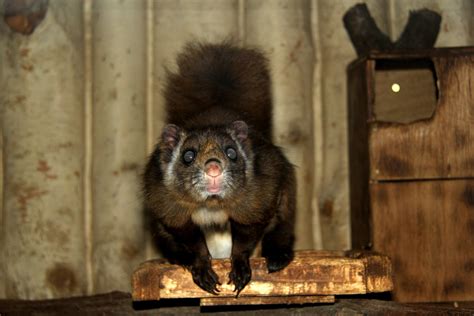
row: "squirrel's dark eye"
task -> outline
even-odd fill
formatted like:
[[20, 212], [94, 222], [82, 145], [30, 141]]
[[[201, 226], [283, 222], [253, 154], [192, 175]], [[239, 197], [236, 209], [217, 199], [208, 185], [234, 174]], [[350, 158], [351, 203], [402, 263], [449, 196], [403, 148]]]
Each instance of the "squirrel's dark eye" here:
[[195, 160], [196, 156], [196, 152], [193, 150], [186, 150], [183, 154], [183, 161], [188, 164], [192, 163]]
[[231, 147], [227, 147], [229, 148], [226, 148], [225, 152], [228, 158], [232, 160], [236, 160], [237, 156], [237, 153], [235, 149]]

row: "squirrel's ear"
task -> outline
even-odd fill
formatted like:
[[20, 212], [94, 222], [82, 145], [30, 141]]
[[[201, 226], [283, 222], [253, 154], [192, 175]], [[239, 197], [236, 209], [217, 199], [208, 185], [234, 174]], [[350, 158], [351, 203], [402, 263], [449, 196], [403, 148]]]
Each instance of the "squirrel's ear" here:
[[230, 130], [237, 139], [237, 140], [242, 141], [244, 141], [248, 136], [248, 126], [244, 121], [238, 120], [239, 121], [234, 121], [230, 126]]
[[161, 138], [163, 144], [168, 147], [173, 148], [179, 143], [181, 135], [181, 130], [177, 125], [171, 124], [167, 124], [163, 129], [162, 133]]

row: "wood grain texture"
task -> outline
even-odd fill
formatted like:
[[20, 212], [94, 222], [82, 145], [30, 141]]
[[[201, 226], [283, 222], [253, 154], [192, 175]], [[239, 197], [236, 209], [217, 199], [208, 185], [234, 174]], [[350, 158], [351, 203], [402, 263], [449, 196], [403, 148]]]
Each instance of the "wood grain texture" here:
[[[251, 258], [252, 280], [241, 293], [239, 297], [265, 297], [359, 294], [388, 291], [392, 289], [390, 261], [388, 257], [375, 254], [359, 252], [342, 253], [328, 252], [301, 251], [297, 253], [295, 260], [286, 269], [271, 274], [267, 273], [265, 260], [261, 258]], [[207, 293], [195, 285], [189, 272], [181, 267], [169, 264], [162, 260], [144, 262], [134, 273], [132, 280], [133, 296], [135, 301], [150, 300], [156, 300], [168, 298], [216, 298], [211, 294]], [[213, 268], [219, 277], [221, 282], [219, 298], [224, 297], [235, 297], [232, 285], [227, 284], [227, 275], [230, 270], [230, 260], [213, 260]]]
[[472, 300], [474, 296], [474, 230], [474, 179], [464, 180], [426, 181], [387, 183], [375, 183], [371, 185], [373, 232], [373, 248], [391, 257], [393, 261], [395, 290], [394, 297], [398, 300], [411, 302]]
[[467, 55], [449, 56], [441, 56], [433, 58], [439, 83], [440, 96], [437, 108], [432, 119], [424, 120], [407, 125], [380, 123], [371, 124], [369, 145], [371, 168], [370, 178], [374, 180], [420, 179], [474, 177], [474, 115], [473, 97], [474, 85], [474, 54], [467, 53]]
[[199, 301], [201, 306], [214, 306], [237, 305], [300, 305], [304, 304], [327, 303], [335, 303], [335, 296], [327, 295], [329, 296], [312, 295], [314, 296], [295, 296], [273, 297], [250, 297], [228, 298], [218, 298], [220, 297], [212, 298], [203, 298]]
[[436, 84], [434, 74], [429, 68], [420, 65], [420, 68], [411, 69], [397, 68], [406, 66], [406, 61], [403, 61], [391, 69], [376, 69], [375, 74], [375, 94], [374, 115], [376, 120], [391, 123], [402, 123], [406, 124], [425, 119], [431, 118], [435, 110], [437, 103], [436, 92], [437, 94]]

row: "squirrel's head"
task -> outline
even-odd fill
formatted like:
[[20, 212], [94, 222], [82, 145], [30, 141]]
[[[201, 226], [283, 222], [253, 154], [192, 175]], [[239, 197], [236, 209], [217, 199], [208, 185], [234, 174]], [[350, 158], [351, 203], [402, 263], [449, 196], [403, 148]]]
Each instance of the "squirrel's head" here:
[[242, 121], [235, 121], [227, 126], [211, 127], [203, 129], [187, 131], [173, 124], [166, 125], [163, 130], [160, 145], [160, 166], [163, 173], [165, 187], [191, 196], [197, 201], [205, 201], [209, 199], [223, 199], [231, 197], [234, 193], [241, 194], [246, 182], [252, 177], [253, 169], [250, 142], [248, 135], [248, 125]]

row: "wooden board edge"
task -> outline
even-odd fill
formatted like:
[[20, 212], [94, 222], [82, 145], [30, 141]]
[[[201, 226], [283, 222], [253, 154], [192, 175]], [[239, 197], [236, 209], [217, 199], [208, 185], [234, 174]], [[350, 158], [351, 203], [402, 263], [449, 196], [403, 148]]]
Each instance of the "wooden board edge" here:
[[372, 293], [387, 292], [392, 291], [394, 287], [393, 283], [392, 268], [391, 261], [389, 257], [384, 255], [370, 255], [363, 259], [366, 267], [366, 278], [367, 293]]
[[[364, 276], [357, 283], [351, 284], [351, 287], [342, 291], [327, 292], [321, 289], [304, 293], [292, 293], [288, 296], [327, 296], [353, 294], [361, 294], [373, 292], [381, 292], [390, 291], [393, 287], [391, 276], [391, 269], [389, 257], [369, 253], [352, 251], [345, 253], [343, 258], [338, 258], [343, 266], [351, 266], [350, 272]], [[163, 291], [169, 282], [179, 285], [172, 276], [170, 280], [167, 275], [168, 271], [175, 273], [181, 273], [178, 269], [183, 269], [182, 273], [189, 273], [183, 268], [175, 265], [167, 264], [161, 261], [154, 260], [142, 263], [134, 272], [132, 278], [132, 299], [135, 301], [148, 301], [152, 300], [157, 301], [161, 299], [174, 298], [214, 298], [212, 295], [201, 290], [187, 277], [186, 282], [194, 288], [186, 294], [175, 292]], [[240, 297], [246, 297], [265, 296], [260, 294], [268, 291], [269, 286], [267, 281], [257, 279], [250, 282], [247, 289], [249, 293], [242, 292]], [[223, 290], [219, 299], [230, 299], [234, 297], [233, 289], [231, 285], [223, 285], [221, 290]], [[213, 264], [227, 266], [226, 269], [230, 268], [230, 262], [224, 261], [213, 262]], [[320, 257], [317, 259], [323, 261], [335, 259], [331, 256], [325, 257]], [[251, 260], [257, 265], [264, 265], [262, 259]], [[301, 259], [305, 261], [309, 259], [304, 254]], [[264, 286], [264, 291], [257, 290], [259, 286]], [[278, 294], [272, 294], [267, 297], [278, 296]], [[157, 269], [157, 265], [161, 265], [160, 269]]]
[[200, 302], [200, 306], [221, 306], [244, 305], [300, 305], [304, 304], [327, 303], [335, 303], [335, 296], [331, 295], [326, 296], [318, 295], [309, 295], [307, 296], [257, 296], [241, 297], [237, 298], [233, 297], [221, 297], [201, 298]]
[[158, 285], [161, 280], [162, 276], [158, 269], [153, 269], [153, 265], [160, 264], [168, 265], [173, 268], [171, 264], [169, 264], [164, 260], [154, 260], [146, 261], [140, 264], [137, 269], [133, 272], [132, 277], [131, 285], [132, 293], [132, 301], [146, 301], [151, 300], [156, 301], [160, 300], [160, 287], [149, 284], [152, 282], [156, 282]]

